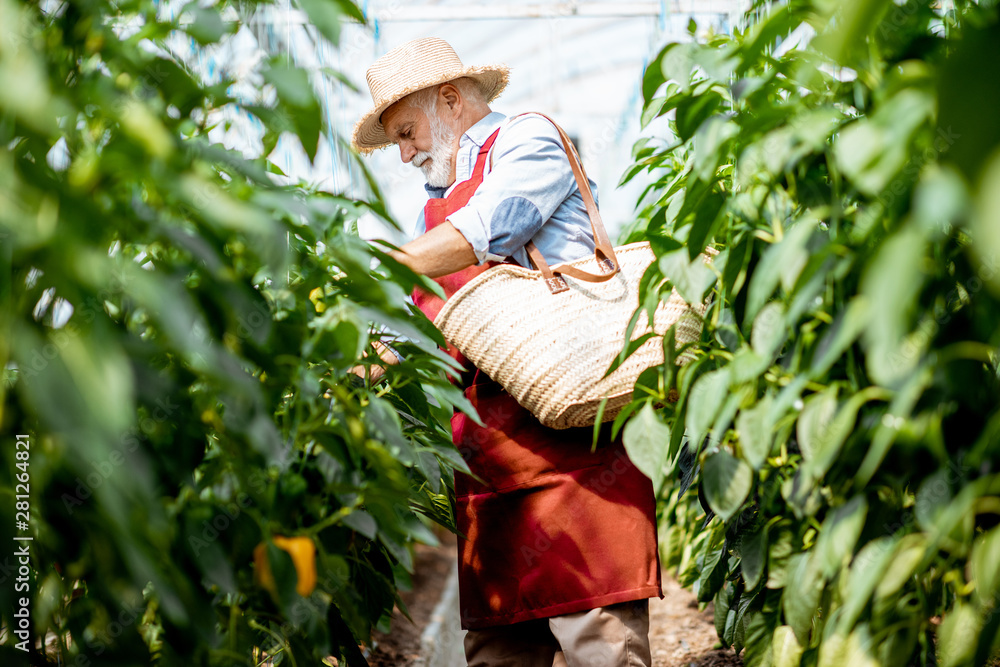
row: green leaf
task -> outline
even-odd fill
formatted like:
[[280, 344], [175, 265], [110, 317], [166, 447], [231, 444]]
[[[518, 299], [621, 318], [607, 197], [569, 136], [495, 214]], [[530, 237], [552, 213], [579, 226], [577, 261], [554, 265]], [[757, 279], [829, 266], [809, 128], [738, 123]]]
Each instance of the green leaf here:
[[744, 538], [741, 547], [741, 567], [746, 589], [748, 591], [756, 588], [763, 574], [768, 554], [767, 529], [765, 525]]
[[343, 15], [361, 24], [367, 24], [367, 20], [362, 10], [354, 0], [332, 0], [340, 9]]
[[403, 436], [399, 415], [385, 399], [374, 397], [370, 401], [368, 408], [365, 412], [365, 419], [369, 427], [373, 432], [382, 436], [380, 440], [387, 447], [394, 458], [404, 465], [409, 466], [415, 464], [416, 452], [407, 438]]
[[990, 604], [995, 604], [1000, 595], [1000, 527], [994, 529], [978, 537], [973, 545], [971, 557], [971, 564], [972, 580], [975, 584], [975, 594], [980, 603], [984, 608]]
[[777, 40], [786, 36], [794, 30], [803, 20], [803, 15], [807, 10], [807, 6], [787, 5], [779, 5], [770, 7], [766, 17], [750, 26], [744, 39], [740, 53], [741, 61], [737, 69], [737, 74], [741, 75], [749, 69], [758, 66], [762, 57]]
[[[913, 212], [916, 220], [933, 231], [943, 222], [949, 222], [960, 219], [967, 211], [970, 201], [968, 188], [956, 168], [949, 166], [943, 168], [939, 165], [929, 165], [922, 174], [913, 197]], [[978, 239], [983, 240], [982, 232], [989, 232], [989, 229], [973, 230]]]
[[874, 593], [876, 588], [890, 564], [896, 547], [897, 539], [891, 536], [882, 536], [865, 544], [853, 559], [847, 580], [846, 593], [838, 621], [838, 631], [845, 635], [852, 629]]
[[199, 43], [203, 45], [218, 42], [222, 35], [226, 33], [226, 28], [218, 11], [214, 8], [195, 6], [190, 13], [190, 23], [184, 24], [184, 30]]
[[912, 228], [900, 232], [885, 242], [862, 276], [860, 292], [867, 300], [873, 313], [877, 313], [878, 317], [872, 317], [862, 336], [867, 352], [867, 368], [874, 382], [889, 386], [907, 375], [916, 367], [923, 353], [923, 346], [916, 340], [907, 342], [906, 337], [913, 327], [913, 315], [924, 280], [922, 267], [925, 243], [922, 230]]
[[997, 259], [1000, 255], [1000, 149], [992, 155], [983, 171], [977, 194], [974, 201], [974, 210], [971, 223], [972, 232], [976, 241], [968, 246], [980, 268], [980, 273], [992, 288], [995, 294], [1000, 294], [1000, 270], [997, 265]]
[[753, 396], [754, 390], [747, 386], [743, 386], [734, 389], [726, 398], [711, 427], [711, 431], [716, 440], [721, 440], [729, 429], [732, 424], [740, 405], [745, 403]]
[[[645, 128], [651, 122], [674, 107], [673, 103], [668, 106], [667, 101], [673, 99], [674, 101], [677, 97], [660, 96], [651, 100], [643, 110], [640, 119], [640, 127]], [[646, 165], [635, 165], [637, 167]]]
[[731, 49], [700, 45], [692, 53], [692, 59], [695, 65], [711, 80], [727, 85], [729, 84], [735, 67], [740, 60], [734, 56]]
[[745, 648], [742, 658], [746, 667], [774, 667], [774, 632], [778, 626], [778, 613], [765, 613], [760, 611], [748, 610], [747, 615], [747, 628], [745, 636]]
[[323, 67], [320, 71], [327, 75], [332, 77], [338, 81], [350, 91], [360, 94], [362, 92], [358, 86], [344, 73], [335, 69], [327, 67]]
[[796, 424], [798, 444], [803, 457], [807, 461], [813, 459], [825, 438], [831, 423], [835, 417], [837, 406], [837, 386], [831, 386], [821, 392], [812, 395], [806, 401]]
[[13, 358], [24, 371], [20, 384], [34, 413], [42, 416], [55, 433], [81, 431], [95, 434], [85, 439], [86, 449], [77, 450], [76, 454], [96, 462], [108, 460], [110, 446], [136, 420], [135, 401], [136, 388], [126, 352], [112, 334], [102, 326], [85, 335], [78, 329], [52, 331], [49, 336], [40, 337], [27, 327], [14, 329]]
[[845, 504], [839, 507], [828, 516], [821, 527], [816, 545], [812, 552], [814, 558], [819, 558], [820, 570], [825, 578], [830, 578], [837, 572], [845, 568], [851, 560], [855, 546], [863, 528], [867, 513], [867, 501], [863, 495], [857, 495]]
[[813, 479], [821, 479], [826, 473], [839, 455], [844, 443], [853, 431], [859, 410], [865, 402], [882, 397], [884, 393], [873, 387], [869, 388], [850, 397], [839, 409], [836, 415], [827, 428], [814, 432], [810, 446], [812, 450], [811, 455], [804, 469]]
[[179, 184], [179, 194], [208, 221], [222, 228], [237, 231], [264, 234], [276, 232], [278, 227], [262, 210], [234, 197], [216, 183], [196, 175], [190, 174], [182, 177]]
[[752, 406], [741, 411], [736, 420], [736, 426], [743, 458], [756, 470], [760, 470], [770, 451], [773, 440], [773, 425], [771, 421], [772, 399], [770, 395], [766, 395]]
[[753, 485], [753, 470], [745, 463], [723, 450], [707, 456], [702, 468], [702, 487], [712, 510], [721, 517], [726, 522], [737, 513], [749, 495]]
[[833, 323], [829, 327], [817, 346], [811, 368], [810, 377], [816, 378], [822, 377], [853, 343], [867, 326], [872, 313], [876, 312], [871, 308], [868, 300], [861, 296], [855, 296], [850, 300], [845, 308], [838, 313]]
[[751, 335], [751, 343], [753, 350], [770, 364], [786, 340], [786, 330], [784, 322], [785, 316], [785, 308], [780, 302], [771, 302], [762, 308], [754, 320]]
[[891, 564], [882, 579], [878, 582], [875, 592], [876, 598], [885, 598], [898, 592], [916, 571], [919, 565], [924, 559], [927, 546], [926, 541], [922, 534], [917, 533], [906, 536], [900, 541], [891, 558]]
[[675, 113], [675, 122], [678, 136], [683, 142], [691, 139], [707, 119], [717, 113], [724, 102], [722, 96], [714, 90], [707, 91], [678, 100]]
[[713, 618], [716, 631], [720, 638], [724, 638], [728, 618], [730, 610], [731, 587], [723, 586], [717, 593], [713, 600], [714, 609], [713, 612]]
[[727, 154], [727, 144], [739, 133], [739, 128], [735, 123], [720, 116], [714, 116], [702, 124], [695, 135], [693, 141], [694, 150], [693, 175], [703, 181], [709, 181], [714, 178], [716, 170], [725, 158]]
[[644, 116], [645, 114], [645, 108], [649, 108], [652, 98], [666, 80], [662, 67], [662, 60], [666, 52], [676, 47], [676, 43], [668, 43], [646, 67], [643, 73], [641, 86], [644, 105]]
[[318, 107], [317, 101], [306, 70], [290, 64], [283, 58], [276, 57], [269, 60], [269, 66], [264, 72], [264, 80], [275, 88], [280, 100], [299, 109]]
[[847, 665], [854, 667], [881, 667], [881, 663], [871, 654], [875, 645], [866, 625], [861, 625], [850, 633], [846, 638], [837, 633], [824, 638], [819, 648], [819, 654], [818, 667], [839, 667]]
[[683, 248], [664, 255], [660, 257], [658, 262], [660, 270], [686, 302], [690, 304], [699, 304], [703, 302], [707, 290], [714, 284], [716, 277], [712, 270], [707, 266], [701, 257], [689, 261], [687, 250]]
[[652, 480], [654, 493], [658, 493], [663, 481], [671, 431], [660, 419], [651, 404], [647, 402], [627, 423], [624, 429], [623, 438], [624, 445], [629, 457], [636, 467]]
[[930, 532], [938, 527], [938, 522], [944, 510], [954, 499], [951, 482], [955, 473], [952, 468], [938, 470], [927, 477], [917, 491], [913, 509], [917, 524], [922, 530]]
[[162, 119], [155, 115], [147, 105], [135, 100], [130, 100], [121, 104], [119, 122], [124, 133], [129, 136], [151, 156], [162, 159], [168, 158], [175, 150], [175, 139], [166, 126]]
[[707, 602], [712, 600], [725, 582], [727, 554], [724, 546], [705, 552], [704, 561], [694, 588], [698, 601]]
[[813, 566], [809, 553], [800, 553], [791, 557], [788, 568], [788, 579], [782, 595], [782, 607], [787, 621], [800, 645], [805, 647], [809, 644], [813, 620], [818, 608], [823, 589], [823, 581], [817, 568]]
[[707, 194], [703, 201], [698, 203], [691, 221], [691, 227], [688, 233], [687, 244], [687, 249], [690, 261], [696, 261], [708, 243], [712, 241], [726, 218], [724, 203], [725, 199], [722, 194], [713, 190]]
[[339, 44], [342, 11], [339, 3], [328, 0], [296, 0], [309, 18], [311, 23], [319, 30], [321, 34], [335, 46]]
[[797, 639], [795, 634], [791, 627], [787, 625], [781, 625], [775, 629], [772, 640], [773, 654], [773, 667], [798, 667], [800, 664], [800, 659], [804, 649]]
[[913, 133], [931, 118], [933, 111], [933, 100], [926, 93], [908, 89], [896, 94], [871, 117], [864, 117], [844, 127], [834, 145], [833, 152], [838, 166], [843, 172], [861, 191], [870, 196], [878, 196], [891, 186], [910, 156], [909, 146]]
[[322, 129], [322, 114], [319, 105], [298, 111], [293, 117], [297, 132], [297, 137], [302, 144], [303, 148], [311, 161], [315, 160], [318, 149], [319, 139]]
[[959, 667], [970, 663], [975, 655], [978, 636], [984, 620], [971, 605], [959, 603], [945, 614], [937, 631], [937, 650], [938, 664], [942, 667]]
[[744, 346], [737, 351], [728, 365], [731, 373], [731, 383], [735, 385], [754, 380], [760, 376], [770, 365], [768, 359], [763, 358], [758, 355], [749, 348]]
[[267, 560], [275, 583], [279, 605], [283, 610], [290, 610], [300, 598], [296, 589], [298, 579], [296, 570], [292, 559], [289, 553], [268, 540], [266, 547]]
[[377, 524], [373, 516], [364, 510], [356, 510], [344, 516], [343, 523], [354, 530], [370, 539], [375, 539], [377, 532]]
[[876, 27], [880, 26], [881, 20], [888, 7], [894, 6], [888, 0], [854, 0], [849, 2], [820, 4], [818, 8], [827, 10], [826, 22], [821, 32], [813, 41], [819, 51], [830, 56], [836, 63], [849, 66], [854, 63], [854, 57], [861, 57], [868, 54], [867, 44]]
[[786, 530], [779, 530], [776, 537], [772, 535], [768, 547], [768, 579], [766, 585], [768, 589], [780, 589], [785, 587], [787, 582], [791, 556], [793, 552], [791, 533]]
[[692, 71], [695, 65], [693, 56], [695, 51], [701, 47], [694, 43], [673, 43], [666, 46], [661, 54], [660, 64], [662, 73], [665, 80], [671, 80], [679, 84], [686, 93], [690, 88]]
[[790, 266], [795, 265], [801, 269], [808, 259], [806, 244], [816, 227], [816, 221], [812, 219], [804, 219], [789, 229], [781, 242], [771, 246], [765, 251], [757, 268], [753, 273], [749, 283], [745, 320], [747, 324], [753, 321], [759, 311], [770, 298]]
[[687, 401], [688, 405], [685, 425], [689, 439], [697, 445], [706, 434], [728, 395], [729, 381], [729, 374], [726, 368], [716, 370], [706, 373], [698, 378], [692, 386]]

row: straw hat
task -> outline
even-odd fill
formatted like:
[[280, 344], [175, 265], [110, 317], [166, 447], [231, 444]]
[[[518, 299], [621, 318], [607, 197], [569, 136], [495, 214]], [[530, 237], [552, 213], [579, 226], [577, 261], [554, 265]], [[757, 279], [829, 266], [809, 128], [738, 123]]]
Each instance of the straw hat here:
[[428, 87], [463, 77], [469, 77], [477, 82], [487, 102], [496, 98], [508, 84], [509, 68], [503, 65], [494, 65], [465, 67], [449, 43], [440, 38], [428, 37], [408, 42], [390, 51], [378, 59], [367, 71], [366, 76], [374, 106], [355, 126], [352, 138], [353, 145], [360, 152], [367, 153], [391, 144], [380, 121], [382, 113], [395, 102], [412, 93]]

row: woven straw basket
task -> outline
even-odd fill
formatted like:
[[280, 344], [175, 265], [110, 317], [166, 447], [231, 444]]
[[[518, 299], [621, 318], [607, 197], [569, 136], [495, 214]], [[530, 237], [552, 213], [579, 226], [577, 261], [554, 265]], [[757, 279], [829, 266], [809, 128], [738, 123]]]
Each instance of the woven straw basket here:
[[[664, 362], [662, 339], [654, 337], [647, 341], [606, 379], [603, 375], [624, 346], [627, 327], [638, 305], [638, 282], [655, 256], [648, 243], [635, 243], [613, 249], [622, 270], [607, 282], [593, 283], [564, 278], [570, 289], [553, 295], [538, 271], [507, 264], [497, 266], [473, 279], [450, 298], [434, 321], [446, 338], [481, 370], [490, 376], [546, 426], [558, 429], [593, 425], [602, 399], [608, 398], [601, 421], [612, 420], [631, 397], [636, 378], [645, 369]], [[675, 334], [678, 345], [699, 339], [706, 305], [688, 306], [676, 291], [655, 310], [653, 330], [661, 335], [676, 322]], [[566, 264], [592, 273], [599, 268], [593, 256]], [[633, 340], [650, 330], [644, 311], [633, 332]]]
[[[628, 325], [638, 306], [638, 286], [643, 274], [656, 257], [647, 242], [612, 248], [580, 159], [568, 136], [554, 121], [538, 113], [554, 125], [559, 134], [591, 222], [596, 255], [550, 267], [531, 240], [524, 246], [537, 271], [510, 264], [496, 265], [467, 283], [448, 299], [434, 321], [447, 340], [478, 368], [491, 377], [546, 426], [559, 429], [594, 425], [602, 400], [607, 399], [601, 421], [612, 420], [629, 400], [640, 372], [664, 361], [661, 339], [654, 337], [647, 341], [607, 378], [604, 374], [623, 348]], [[675, 335], [678, 346], [699, 339], [706, 303], [688, 306], [676, 291], [656, 309], [652, 328], [659, 336], [676, 323]], [[651, 330], [644, 310], [633, 331], [633, 340]]]

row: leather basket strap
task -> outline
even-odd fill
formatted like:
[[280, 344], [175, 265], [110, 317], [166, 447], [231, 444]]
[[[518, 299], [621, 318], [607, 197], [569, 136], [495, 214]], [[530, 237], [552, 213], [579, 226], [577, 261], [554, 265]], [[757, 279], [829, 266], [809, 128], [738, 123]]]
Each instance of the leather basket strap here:
[[524, 115], [535, 114], [548, 120], [557, 130], [568, 158], [571, 168], [589, 217], [595, 242], [595, 257], [599, 266], [607, 269], [607, 273], [599, 274], [590, 273], [574, 267], [559, 265], [551, 269], [533, 242], [529, 240], [525, 248], [531, 260], [542, 275], [553, 294], [569, 289], [561, 276], [565, 275], [587, 282], [603, 282], [609, 280], [620, 271], [620, 266], [597, 207], [589, 182], [575, 147], [566, 133], [554, 120], [543, 114], [536, 112], [527, 112], [511, 117], [511, 119]]

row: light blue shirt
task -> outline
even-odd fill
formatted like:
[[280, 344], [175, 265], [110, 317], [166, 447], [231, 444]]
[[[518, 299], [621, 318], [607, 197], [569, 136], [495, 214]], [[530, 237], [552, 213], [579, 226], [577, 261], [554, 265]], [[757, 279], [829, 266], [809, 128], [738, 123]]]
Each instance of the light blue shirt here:
[[[479, 264], [511, 258], [520, 265], [533, 268], [524, 249], [525, 243], [531, 239], [550, 265], [594, 255], [595, 248], [590, 221], [557, 130], [547, 119], [535, 114], [522, 115], [510, 120], [500, 112], [492, 112], [468, 129], [460, 139], [456, 159], [456, 182], [448, 189], [425, 186], [431, 197], [444, 197], [459, 183], [471, 177], [480, 148], [499, 127], [500, 131], [491, 151], [492, 169], [488, 159], [483, 182], [466, 205], [447, 218], [472, 246]], [[426, 232], [422, 211], [413, 232], [414, 238]], [[591, 188], [597, 200], [597, 185], [590, 179]]]
[[[523, 246], [531, 239], [550, 266], [594, 255], [595, 246], [591, 224], [558, 131], [547, 119], [535, 114], [519, 116], [509, 121], [503, 113], [492, 112], [468, 129], [460, 139], [456, 159], [456, 182], [447, 189], [424, 185], [431, 198], [444, 197], [460, 183], [471, 177], [480, 149], [497, 128], [501, 128], [491, 150], [492, 169], [488, 158], [482, 183], [466, 205], [447, 218], [472, 246], [479, 264], [511, 258], [522, 266], [534, 269]], [[427, 231], [422, 210], [410, 238], [416, 238]], [[597, 203], [597, 187], [593, 180], [588, 180]], [[391, 350], [402, 360], [401, 355], [390, 346]]]

